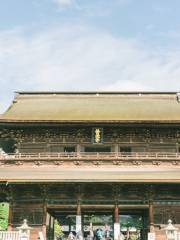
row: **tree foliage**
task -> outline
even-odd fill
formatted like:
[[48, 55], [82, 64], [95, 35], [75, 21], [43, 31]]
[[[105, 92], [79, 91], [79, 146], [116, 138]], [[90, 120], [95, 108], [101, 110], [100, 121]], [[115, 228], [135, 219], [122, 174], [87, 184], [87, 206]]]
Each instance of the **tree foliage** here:
[[56, 220], [55, 219], [54, 226], [54, 233], [55, 237], [63, 237], [63, 235], [64, 235], [61, 227], [58, 221]]
[[0, 230], [6, 230], [8, 226], [8, 218], [9, 208], [9, 204], [7, 203], [2, 202], [1, 204], [0, 202]]

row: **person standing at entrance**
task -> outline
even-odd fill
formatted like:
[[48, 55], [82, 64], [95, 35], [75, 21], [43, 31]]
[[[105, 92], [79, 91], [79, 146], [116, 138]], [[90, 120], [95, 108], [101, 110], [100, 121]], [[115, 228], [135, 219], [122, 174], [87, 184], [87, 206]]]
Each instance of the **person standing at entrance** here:
[[110, 238], [110, 230], [108, 225], [106, 224], [105, 223], [104, 236], [105, 240], [109, 240]]
[[68, 236], [68, 240], [75, 240], [75, 237], [73, 233], [71, 231]]
[[89, 230], [89, 239], [92, 240], [94, 239], [94, 234], [93, 227], [92, 223], [90, 223]]
[[99, 227], [96, 231], [95, 235], [96, 239], [97, 240], [102, 240], [103, 238], [103, 230], [100, 228]]

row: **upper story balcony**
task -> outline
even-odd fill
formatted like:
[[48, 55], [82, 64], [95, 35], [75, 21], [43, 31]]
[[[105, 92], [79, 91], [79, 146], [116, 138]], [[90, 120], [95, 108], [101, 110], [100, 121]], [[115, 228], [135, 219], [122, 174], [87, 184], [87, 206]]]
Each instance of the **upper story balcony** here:
[[16, 161], [21, 161], [25, 162], [38, 161], [47, 162], [52, 161], [59, 161], [61, 160], [65, 162], [77, 161], [81, 162], [86, 161], [86, 162], [91, 161], [106, 161], [104, 162], [113, 161], [118, 163], [116, 164], [119, 165], [118, 162], [123, 161], [121, 163], [130, 161], [143, 162], [154, 161], [154, 164], [157, 165], [162, 161], [167, 162], [171, 162], [175, 164], [173, 165], [180, 165], [180, 153], [162, 152], [107, 152], [72, 152], [42, 153], [7, 153], [1, 152], [0, 155], [0, 162], [3, 163], [3, 161], [7, 163], [9, 162]]
[[180, 161], [180, 153], [160, 152], [109, 152], [66, 152], [48, 153], [47, 152], [43, 153], [0, 153], [0, 160], [17, 159], [27, 160], [30, 159], [39, 159], [43, 160], [50, 159], [79, 159], [108, 159], [159, 159], [170, 159], [168, 160], [175, 159], [179, 159]]

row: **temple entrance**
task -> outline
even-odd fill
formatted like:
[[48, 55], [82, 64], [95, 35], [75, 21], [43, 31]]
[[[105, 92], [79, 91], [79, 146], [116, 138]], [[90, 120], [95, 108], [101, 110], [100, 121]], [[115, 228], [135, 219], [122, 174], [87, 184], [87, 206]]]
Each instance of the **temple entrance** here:
[[120, 216], [119, 214], [119, 218], [121, 233], [122, 234], [124, 239], [129, 240], [143, 240], [147, 239], [148, 225], [148, 215], [146, 210], [136, 210], [132, 211], [127, 210], [125, 211], [122, 210]]
[[[87, 240], [107, 240], [114, 239], [114, 216], [113, 209], [82, 209], [81, 216], [81, 226], [83, 238]], [[139, 210], [134, 210], [120, 209], [119, 214], [119, 218], [121, 237], [122, 240], [147, 240], [148, 218], [148, 213], [147, 209]], [[52, 215], [58, 222], [60, 226], [62, 233], [64, 239], [69, 238], [68, 237], [71, 232], [74, 236], [77, 234], [77, 224], [79, 224], [77, 221], [77, 217], [75, 209], [72, 209], [71, 211], [63, 209], [51, 209], [49, 211]]]
[[114, 223], [112, 211], [101, 211], [95, 210], [97, 211], [84, 211], [82, 218], [83, 229], [84, 237], [87, 239], [101, 240], [102, 239], [113, 239], [114, 225]]

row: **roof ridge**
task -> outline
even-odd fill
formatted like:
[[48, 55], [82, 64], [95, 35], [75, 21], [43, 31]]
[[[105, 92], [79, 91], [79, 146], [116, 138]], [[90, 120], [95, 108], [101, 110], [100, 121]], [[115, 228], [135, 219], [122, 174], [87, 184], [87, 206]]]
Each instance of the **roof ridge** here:
[[39, 94], [83, 94], [81, 95], [86, 94], [176, 94], [180, 92], [180, 91], [103, 91], [99, 90], [101, 91], [15, 91], [16, 94], [30, 94], [34, 95]]

